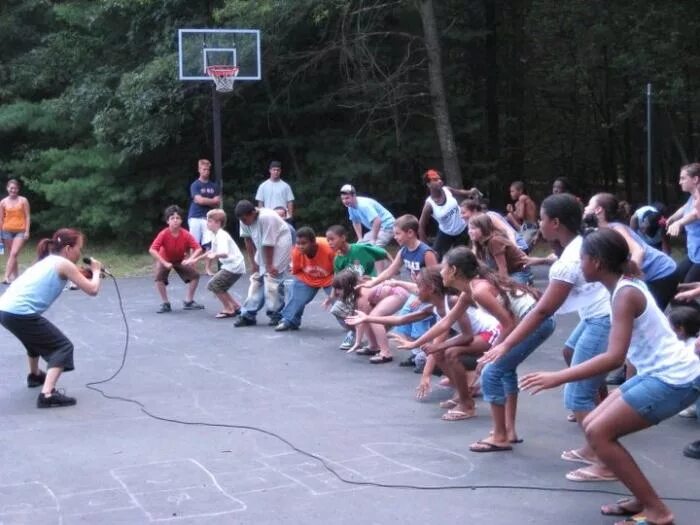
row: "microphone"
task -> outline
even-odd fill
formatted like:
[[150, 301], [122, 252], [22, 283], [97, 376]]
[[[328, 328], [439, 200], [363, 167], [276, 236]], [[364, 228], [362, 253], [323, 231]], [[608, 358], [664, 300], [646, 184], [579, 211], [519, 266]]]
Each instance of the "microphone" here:
[[[102, 273], [108, 276], [113, 277], [111, 273], [103, 266], [101, 266], [100, 271]], [[90, 265], [92, 264], [93, 259], [90, 257], [84, 257], [83, 259], [83, 263]]]

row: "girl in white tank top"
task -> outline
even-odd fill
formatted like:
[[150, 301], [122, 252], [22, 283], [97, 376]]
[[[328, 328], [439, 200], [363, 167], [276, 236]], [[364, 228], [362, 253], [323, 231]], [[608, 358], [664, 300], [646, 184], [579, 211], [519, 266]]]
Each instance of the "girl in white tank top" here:
[[695, 401], [700, 395], [700, 361], [693, 351], [677, 339], [670, 325], [644, 284], [628, 275], [638, 274], [638, 268], [629, 261], [629, 248], [623, 236], [614, 229], [599, 229], [585, 238], [581, 250], [581, 269], [587, 281], [602, 283], [612, 294], [612, 328], [607, 351], [583, 363], [558, 372], [528, 374], [521, 381], [521, 388], [530, 389], [533, 393], [569, 382], [611, 371], [628, 359], [637, 367], [637, 375], [626, 382], [591, 412], [583, 423], [588, 442], [603, 462], [632, 493], [634, 497], [601, 507], [602, 514], [614, 515], [643, 513], [648, 523], [669, 524], [673, 522], [673, 513], [659, 497], [638, 466], [619, 441], [620, 437], [642, 430], [672, 416]]

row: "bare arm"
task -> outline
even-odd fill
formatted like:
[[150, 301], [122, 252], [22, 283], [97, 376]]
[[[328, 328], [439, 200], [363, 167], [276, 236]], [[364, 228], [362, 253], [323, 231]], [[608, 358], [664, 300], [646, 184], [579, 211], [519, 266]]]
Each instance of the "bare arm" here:
[[612, 306], [612, 321], [607, 351], [584, 362], [557, 372], [545, 372], [531, 373], [524, 376], [520, 383], [521, 388], [530, 390], [533, 395], [541, 390], [555, 387], [561, 384], [596, 376], [613, 370], [624, 363], [631, 340], [634, 320], [643, 310], [646, 306], [646, 300], [639, 290], [628, 286], [618, 292]]
[[427, 243], [427, 237], [426, 230], [429, 223], [432, 211], [432, 207], [427, 201], [423, 207], [419, 220], [419, 228], [418, 235], [420, 240]]
[[380, 231], [382, 222], [380, 217], [376, 217], [372, 222], [371, 232], [370, 234], [370, 238], [372, 242], [376, 242], [377, 239]]
[[62, 278], [70, 280], [86, 293], [91, 296], [96, 296], [100, 288], [101, 283], [100, 274], [102, 264], [98, 261], [92, 258], [90, 266], [92, 271], [92, 275], [91, 279], [86, 278], [76, 265], [67, 259], [64, 258], [58, 262], [57, 269], [59, 274]]
[[353, 227], [356, 234], [357, 240], [358, 242], [362, 240], [363, 236], [362, 235], [362, 227], [361, 223], [359, 223], [353, 222]]
[[443, 318], [420, 337], [414, 341], [410, 342], [410, 346], [399, 346], [402, 348], [417, 348], [431, 341], [438, 336], [449, 331], [450, 327], [462, 317], [464, 317], [465, 312], [471, 301], [471, 295], [463, 292], [460, 295], [456, 303]]
[[287, 204], [287, 208], [288, 218], [292, 218], [294, 214], [294, 201], [288, 201]]
[[214, 207], [219, 206], [221, 201], [220, 196], [215, 196], [210, 198], [204, 197], [200, 195], [195, 195], [193, 199], [194, 202], [200, 205]]
[[30, 205], [28, 199], [22, 197], [24, 204], [25, 216], [26, 228], [24, 234], [25, 235], [25, 239], [29, 239], [30, 228], [31, 222]]

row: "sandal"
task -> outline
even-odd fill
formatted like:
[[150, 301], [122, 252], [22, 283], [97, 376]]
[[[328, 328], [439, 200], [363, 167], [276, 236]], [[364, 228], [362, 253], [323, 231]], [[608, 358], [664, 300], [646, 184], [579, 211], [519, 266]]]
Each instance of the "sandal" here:
[[476, 416], [476, 412], [473, 408], [469, 413], [459, 409], [451, 409], [446, 412], [442, 415], [440, 419], [444, 421], [458, 421], [470, 419]]
[[380, 351], [377, 349], [371, 349], [367, 347], [363, 347], [355, 351], [356, 354], [359, 355], [373, 356], [378, 355]]
[[392, 356], [380, 355], [375, 355], [368, 360], [372, 364], [381, 364], [388, 363], [394, 360]]
[[564, 451], [560, 456], [561, 459], [566, 461], [573, 462], [583, 463], [589, 465], [595, 464], [596, 463], [584, 457], [576, 450], [572, 449], [573, 450]]
[[215, 316], [216, 319], [221, 319], [232, 318], [239, 314], [236, 313], [238, 312], [226, 312], [222, 311], [218, 313]]
[[452, 399], [448, 399], [439, 403], [439, 407], [445, 409], [451, 409], [455, 408], [458, 404], [457, 400]]
[[619, 499], [614, 503], [601, 506], [601, 514], [607, 516], [631, 516], [639, 513], [641, 509], [637, 510], [633, 510], [629, 508], [622, 506], [628, 503], [636, 501], [634, 498], [623, 498]]
[[501, 446], [496, 444], [480, 440], [476, 442], [469, 446], [469, 450], [473, 452], [491, 452], [508, 451], [512, 451], [513, 447], [509, 445], [505, 446]]
[[614, 474], [610, 475], [602, 475], [594, 473], [589, 467], [582, 467], [566, 474], [566, 479], [570, 481], [581, 482], [591, 482], [614, 481], [618, 481], [618, 478]]

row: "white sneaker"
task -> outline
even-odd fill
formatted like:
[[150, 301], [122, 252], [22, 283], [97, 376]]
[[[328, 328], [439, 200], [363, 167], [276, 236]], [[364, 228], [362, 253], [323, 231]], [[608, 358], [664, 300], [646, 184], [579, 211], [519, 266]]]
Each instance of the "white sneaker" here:
[[697, 410], [695, 405], [692, 405], [682, 411], [678, 414], [680, 417], [687, 418], [697, 418]]
[[346, 350], [347, 350], [353, 347], [355, 343], [355, 332], [353, 331], [348, 331], [342, 343], [340, 344], [339, 349]]

